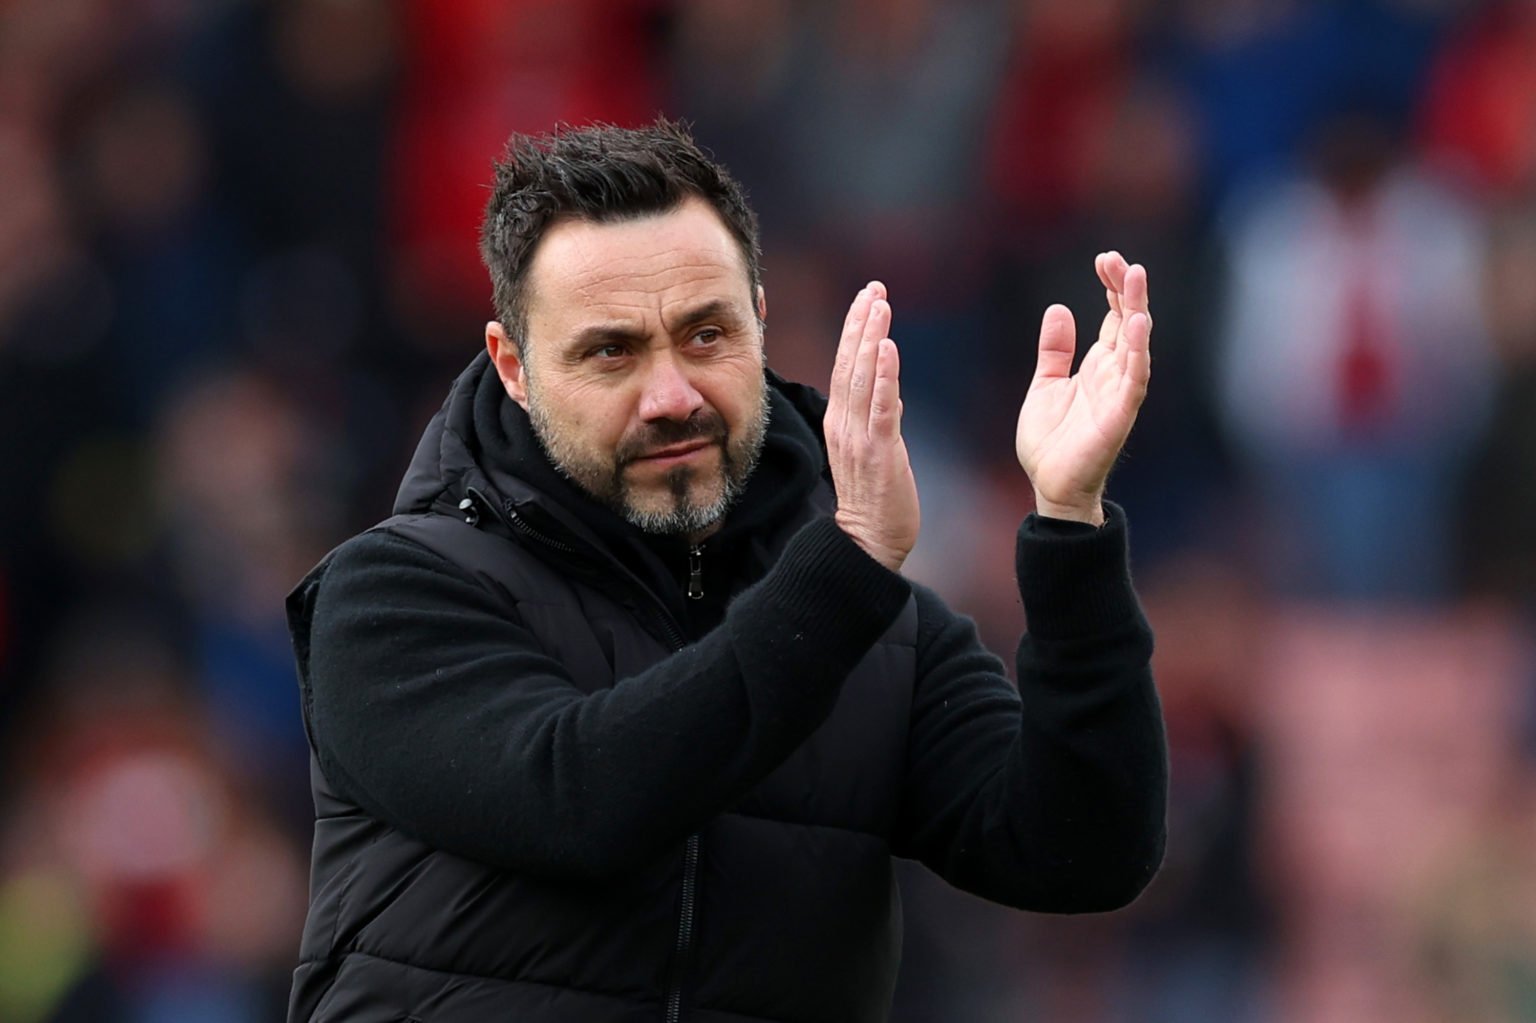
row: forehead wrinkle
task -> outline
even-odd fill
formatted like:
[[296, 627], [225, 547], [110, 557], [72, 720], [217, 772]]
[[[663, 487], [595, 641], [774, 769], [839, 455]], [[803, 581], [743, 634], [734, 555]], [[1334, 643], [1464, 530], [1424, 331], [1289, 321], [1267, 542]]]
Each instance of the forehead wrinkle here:
[[638, 285], [664, 277], [682, 275], [687, 279], [676, 282], [684, 285], [704, 278], [728, 274], [731, 269], [715, 260], [701, 260], [693, 262], [679, 262], [642, 271], [619, 268], [609, 268], [587, 267], [573, 275], [579, 278], [576, 285], [578, 293], [587, 297], [592, 290], [606, 283], [620, 280]]
[[[629, 307], [640, 310], [656, 309], [659, 314], [667, 308], [681, 304], [695, 304], [717, 298], [715, 286], [722, 280], [730, 277], [730, 270], [714, 261], [665, 267], [642, 274], [604, 273], [575, 282], [575, 292], [590, 308]], [[659, 288], [645, 286], [646, 282], [668, 275], [677, 279], [663, 283]]]

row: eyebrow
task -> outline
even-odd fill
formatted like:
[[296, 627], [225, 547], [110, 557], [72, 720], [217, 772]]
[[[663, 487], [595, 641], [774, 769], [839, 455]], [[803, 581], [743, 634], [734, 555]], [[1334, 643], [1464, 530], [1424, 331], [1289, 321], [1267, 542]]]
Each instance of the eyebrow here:
[[733, 320], [738, 319], [738, 311], [733, 303], [723, 299], [712, 299], [702, 303], [678, 318], [673, 329], [685, 329], [708, 320], [720, 319]]
[[577, 332], [567, 349], [570, 353], [576, 353], [595, 345], [618, 342], [633, 342], [644, 339], [643, 333], [622, 325], [614, 324], [600, 324], [586, 327]]
[[[577, 332], [567, 350], [574, 352], [585, 350], [593, 346], [617, 342], [632, 343], [645, 340], [645, 334], [628, 326], [614, 323], [588, 325]], [[722, 299], [711, 299], [694, 307], [676, 319], [669, 328], [674, 331], [683, 330], [709, 320], [716, 319], [735, 321], [739, 319], [739, 312], [732, 302]]]

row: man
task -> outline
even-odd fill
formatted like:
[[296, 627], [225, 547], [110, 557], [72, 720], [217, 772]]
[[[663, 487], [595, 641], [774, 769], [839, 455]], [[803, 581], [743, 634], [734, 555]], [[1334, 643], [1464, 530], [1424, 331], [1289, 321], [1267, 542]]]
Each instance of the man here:
[[1152, 638], [1129, 584], [1122, 512], [1101, 500], [1106, 477], [1146, 391], [1150, 326], [1145, 273], [1112, 253], [1097, 260], [1111, 310], [1076, 376], [1072, 316], [1060, 306], [1046, 312], [1038, 371], [1020, 417], [1016, 450], [1038, 498], [1017, 542], [1021, 592], [1032, 630], [1019, 647], [1019, 693], [964, 619], [898, 572], [918, 536], [919, 502], [900, 429], [899, 360], [885, 287], [873, 282], [851, 303], [826, 398], [765, 371], [757, 226], [738, 186], [674, 124], [635, 130], [592, 128], [514, 141], [498, 172], [481, 239], [499, 318], [423, 437], [390, 519], [333, 551], [289, 599], [318, 806], [310, 908], [289, 1016], [293, 1021], [881, 1020], [889, 1010], [902, 934], [891, 856], [917, 857], [956, 886], [1014, 907], [1055, 912], [1110, 910], [1135, 898], [1161, 862], [1166, 777], [1164, 735], [1148, 665]]

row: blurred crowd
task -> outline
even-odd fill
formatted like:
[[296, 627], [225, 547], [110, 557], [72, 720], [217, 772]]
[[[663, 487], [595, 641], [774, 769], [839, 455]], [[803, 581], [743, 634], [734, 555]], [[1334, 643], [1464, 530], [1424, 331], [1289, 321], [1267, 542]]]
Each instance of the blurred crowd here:
[[1098, 918], [1013, 915], [952, 891], [916, 868], [904, 873], [908, 947], [894, 1020], [1489, 1022], [1536, 1018], [1536, 1], [1452, 0], [3, 0], [0, 14], [0, 1020], [22, 1023], [244, 1023], [281, 1018], [306, 900], [309, 769], [282, 609], [284, 593], [331, 545], [384, 516], [415, 435], [479, 345], [491, 306], [474, 239], [494, 159], [510, 132], [678, 115], [746, 184], [765, 227], [769, 362], [789, 377], [824, 382], [844, 304], [872, 276], [889, 284], [926, 529], [910, 567], [976, 620], [1005, 656], [1023, 625], [1005, 551], [1031, 497], [1010, 445], [1044, 306], [1064, 301], [1091, 337], [1104, 307], [1092, 255], [1113, 247], [1149, 267], [1155, 323], [1153, 388], [1110, 491], [1129, 511], [1138, 584], [1159, 637], [1156, 667], [1173, 745], [1170, 847], [1162, 876], [1131, 910]]

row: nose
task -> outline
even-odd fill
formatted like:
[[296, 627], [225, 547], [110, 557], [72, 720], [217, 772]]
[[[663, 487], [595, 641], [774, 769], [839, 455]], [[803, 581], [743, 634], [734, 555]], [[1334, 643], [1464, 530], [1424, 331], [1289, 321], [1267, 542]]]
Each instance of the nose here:
[[639, 406], [640, 417], [646, 421], [665, 419], [680, 421], [687, 419], [704, 406], [704, 399], [690, 380], [685, 367], [680, 365], [673, 353], [657, 354], [651, 359], [642, 382], [643, 389]]

